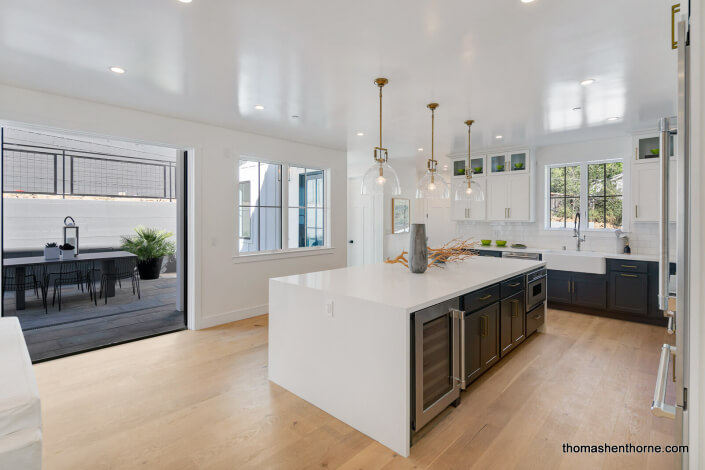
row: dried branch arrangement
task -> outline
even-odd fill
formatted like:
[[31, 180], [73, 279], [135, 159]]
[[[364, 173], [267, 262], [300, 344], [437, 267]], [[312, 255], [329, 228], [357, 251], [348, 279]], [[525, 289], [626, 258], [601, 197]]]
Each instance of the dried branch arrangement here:
[[[458, 262], [477, 255], [473, 249], [477, 246], [477, 242], [470, 240], [454, 239], [439, 248], [428, 247], [428, 267], [442, 267], [447, 263]], [[408, 260], [406, 259], [407, 251], [402, 251], [402, 253], [393, 259], [388, 258], [385, 263], [393, 264], [398, 263], [408, 268]]]

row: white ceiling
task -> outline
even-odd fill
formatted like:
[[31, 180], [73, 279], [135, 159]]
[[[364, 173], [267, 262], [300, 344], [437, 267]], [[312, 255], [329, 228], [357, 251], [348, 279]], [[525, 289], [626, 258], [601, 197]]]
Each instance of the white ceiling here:
[[[436, 155], [466, 150], [466, 119], [474, 119], [473, 147], [540, 145], [615, 136], [654, 126], [659, 116], [675, 113], [676, 57], [670, 46], [670, 2], [663, 0], [537, 0], [526, 5], [518, 0], [361, 0], [350, 1], [298, 0], [194, 0], [190, 5], [173, 0], [124, 0], [111, 2], [90, 0], [0, 0], [0, 82], [62, 94], [299, 141], [349, 150], [351, 172], [372, 163], [372, 148], [377, 144], [377, 91], [372, 79], [383, 75], [391, 80], [385, 91], [385, 143], [391, 158], [422, 158], [417, 147], [430, 148], [430, 113], [425, 106], [433, 100], [439, 103], [436, 122]], [[598, 79], [592, 86], [580, 87], [579, 81], [587, 77]], [[107, 70], [115, 64], [128, 70], [121, 76]], [[606, 122], [610, 116], [622, 117], [618, 122]], [[262, 112], [253, 109], [258, 103], [267, 107]]]

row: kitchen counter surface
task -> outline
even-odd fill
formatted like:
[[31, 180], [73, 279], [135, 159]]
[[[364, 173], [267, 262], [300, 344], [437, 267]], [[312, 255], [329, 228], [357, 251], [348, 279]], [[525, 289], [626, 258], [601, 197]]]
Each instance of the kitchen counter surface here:
[[271, 279], [269, 283], [286, 283], [394, 307], [404, 308], [409, 313], [443, 301], [484, 287], [525, 272], [545, 266], [545, 262], [526, 260], [476, 256], [457, 263], [450, 263], [444, 267], [430, 268], [423, 274], [413, 274], [401, 264], [384, 264], [364, 265]]
[[615, 259], [631, 259], [637, 261], [649, 261], [658, 262], [658, 256], [654, 255], [627, 254], [619, 253], [601, 252], [584, 250], [579, 252], [575, 250], [567, 250], [543, 248], [529, 247], [522, 249], [507, 247], [485, 246], [478, 246], [473, 249], [480, 251], [484, 250], [491, 251], [511, 252], [524, 253], [541, 253], [541, 254], [549, 252], [557, 254], [565, 253], [566, 254], [574, 254], [579, 253], [584, 256], [594, 256]]

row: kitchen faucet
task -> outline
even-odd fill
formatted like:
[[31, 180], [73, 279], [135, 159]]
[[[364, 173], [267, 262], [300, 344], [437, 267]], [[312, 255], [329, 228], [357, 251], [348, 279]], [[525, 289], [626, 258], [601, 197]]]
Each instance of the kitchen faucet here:
[[580, 227], [580, 213], [579, 210], [576, 214], [574, 224], [574, 233], [573, 237], [577, 238], [577, 251], [581, 251], [581, 245], [584, 241], [585, 243], [586, 237], [583, 235], [581, 238]]

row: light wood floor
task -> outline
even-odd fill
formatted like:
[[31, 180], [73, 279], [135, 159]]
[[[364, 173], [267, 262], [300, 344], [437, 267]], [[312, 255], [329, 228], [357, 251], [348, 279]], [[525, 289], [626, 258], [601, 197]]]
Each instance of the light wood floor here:
[[661, 344], [667, 339], [664, 328], [551, 310], [549, 332], [532, 336], [463, 393], [462, 404], [431, 423], [405, 459], [267, 380], [267, 316], [263, 316], [199, 332], [185, 331], [36, 365], [44, 418], [44, 469], [307, 469], [311, 468], [374, 469], [489, 469], [518, 468], [555, 469], [672, 469], [673, 455], [653, 454], [562, 454], [562, 444], [670, 444], [675, 431], [673, 421], [652, 417], [649, 410]]

